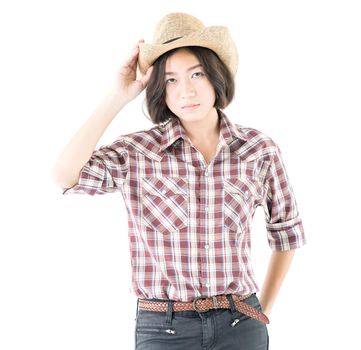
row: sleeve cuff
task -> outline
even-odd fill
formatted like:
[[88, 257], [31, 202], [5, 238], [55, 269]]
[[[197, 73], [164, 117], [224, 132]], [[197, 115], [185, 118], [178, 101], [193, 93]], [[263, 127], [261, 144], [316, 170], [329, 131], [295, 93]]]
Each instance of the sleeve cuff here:
[[285, 251], [299, 248], [305, 244], [306, 244], [306, 240], [302, 220], [298, 217], [284, 222], [278, 223], [268, 223], [266, 224], [268, 243], [272, 251]]
[[105, 171], [101, 164], [95, 168], [91, 168], [86, 164], [81, 170], [79, 177], [78, 183], [74, 184], [71, 188], [63, 188], [62, 195], [75, 194], [87, 194], [92, 195], [99, 194], [103, 194], [106, 192], [102, 190], [102, 186], [105, 186], [104, 181], [105, 175]]

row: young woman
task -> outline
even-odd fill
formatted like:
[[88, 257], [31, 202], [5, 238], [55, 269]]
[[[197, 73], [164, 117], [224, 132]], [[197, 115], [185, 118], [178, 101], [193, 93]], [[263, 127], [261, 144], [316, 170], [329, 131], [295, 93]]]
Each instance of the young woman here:
[[[232, 101], [234, 94], [234, 80], [238, 61], [237, 50], [227, 28], [222, 26], [205, 27], [201, 21], [189, 14], [171, 13], [162, 18], [155, 29], [153, 43], [149, 44], [139, 41], [126, 62], [120, 67], [115, 86], [95, 112], [69, 143], [54, 168], [54, 180], [65, 189], [64, 194], [74, 193], [101, 194], [120, 191], [127, 206], [132, 270], [132, 291], [138, 298], [136, 314], [135, 343], [136, 349], [268, 349], [269, 340], [267, 327], [270, 311], [292, 259], [294, 250], [306, 243], [302, 221], [299, 215], [294, 194], [278, 146], [270, 137], [258, 130], [232, 123], [222, 110]], [[149, 129], [121, 136], [111, 144], [94, 150], [96, 144], [106, 128], [123, 107], [146, 88], [147, 110], [155, 126]], [[269, 245], [273, 252], [260, 300], [256, 294], [260, 290], [254, 276], [250, 259], [250, 228], [255, 209], [259, 205], [264, 208]], [[143, 77], [136, 81], [137, 66]]]

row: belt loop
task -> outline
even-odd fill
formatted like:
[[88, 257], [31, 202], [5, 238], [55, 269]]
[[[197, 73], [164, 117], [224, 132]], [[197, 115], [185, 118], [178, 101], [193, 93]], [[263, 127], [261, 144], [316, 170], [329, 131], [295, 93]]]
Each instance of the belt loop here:
[[173, 308], [174, 300], [168, 300], [168, 302], [166, 314], [166, 324], [170, 324], [171, 326], [173, 313]]
[[233, 327], [238, 323], [240, 319], [238, 317], [238, 312], [235, 305], [232, 294], [227, 294], [226, 296], [229, 302], [230, 306], [230, 310], [231, 310], [233, 322], [230, 324], [232, 328]]
[[237, 310], [233, 299], [232, 294], [227, 294], [226, 296], [229, 302], [231, 311], [233, 315], [237, 312]]

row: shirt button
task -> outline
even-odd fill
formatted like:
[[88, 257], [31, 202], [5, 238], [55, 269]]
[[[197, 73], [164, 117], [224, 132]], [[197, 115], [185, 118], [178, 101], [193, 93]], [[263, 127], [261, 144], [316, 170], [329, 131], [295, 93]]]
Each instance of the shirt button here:
[[208, 206], [206, 206], [205, 209], [206, 213], [208, 210]]
[[207, 243], [205, 246], [205, 249], [209, 249], [209, 245]]
[[203, 174], [206, 176], [208, 176], [208, 172], [207, 171]]
[[207, 282], [206, 287], [209, 288], [210, 286], [209, 282], [208, 284]]
[[162, 194], [166, 194], [168, 192], [166, 190], [162, 190]]

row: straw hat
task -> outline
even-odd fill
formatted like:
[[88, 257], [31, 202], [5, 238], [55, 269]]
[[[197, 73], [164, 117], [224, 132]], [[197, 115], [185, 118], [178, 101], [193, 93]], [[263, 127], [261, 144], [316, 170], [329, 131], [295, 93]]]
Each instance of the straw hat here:
[[143, 43], [139, 43], [138, 67], [143, 76], [157, 58], [166, 52], [175, 48], [187, 46], [199, 46], [208, 48], [214, 51], [229, 69], [234, 77], [236, 73], [238, 64], [238, 55], [236, 46], [230, 35], [229, 29], [224, 26], [213, 26], [205, 27], [203, 23], [195, 17], [189, 14], [177, 12], [168, 14], [159, 21], [154, 32], [152, 44]]

